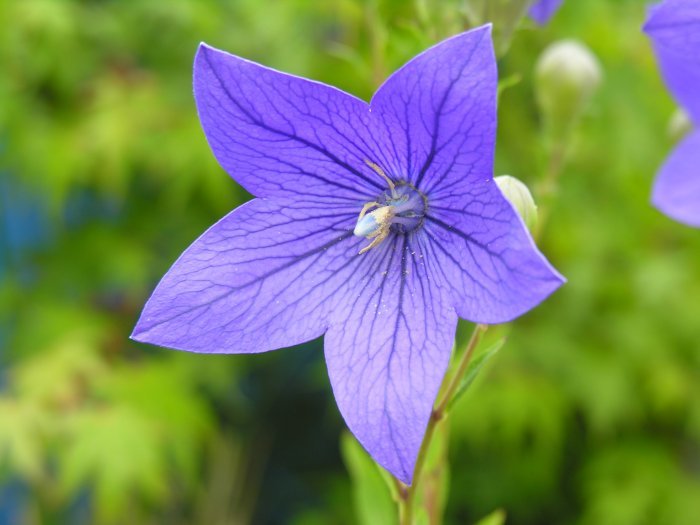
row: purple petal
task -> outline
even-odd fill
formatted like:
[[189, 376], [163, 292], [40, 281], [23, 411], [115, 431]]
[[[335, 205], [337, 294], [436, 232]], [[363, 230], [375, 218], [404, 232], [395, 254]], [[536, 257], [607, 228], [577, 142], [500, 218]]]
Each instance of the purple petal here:
[[373, 115], [384, 125], [385, 132], [394, 142], [391, 163], [384, 168], [397, 178], [407, 180], [427, 193], [434, 189], [458, 186], [466, 187], [475, 182], [492, 178], [496, 115], [497, 69], [490, 35], [491, 26], [483, 26], [441, 42], [413, 59], [392, 75], [379, 89], [370, 103]]
[[648, 20], [644, 27], [645, 32], [651, 37], [665, 81], [678, 102], [685, 107], [696, 124], [700, 124], [700, 3], [696, 0], [667, 0], [652, 9]]
[[680, 143], [666, 161], [657, 177], [653, 192], [652, 202], [661, 211], [674, 219], [691, 226], [700, 227], [700, 131], [694, 131]]
[[209, 143], [219, 163], [239, 183], [256, 196], [294, 196], [301, 187], [306, 194], [332, 198], [365, 201], [383, 189], [382, 181], [366, 164], [364, 160], [381, 161], [374, 135], [368, 131], [369, 111], [366, 103], [333, 87], [273, 70], [201, 44], [195, 60], [194, 73], [194, 89], [199, 116]]
[[438, 390], [448, 364], [454, 339], [457, 317], [448, 304], [448, 296], [429, 272], [426, 262], [433, 254], [423, 253], [418, 235], [394, 236], [379, 247], [365, 254], [364, 266], [358, 271], [359, 281], [348, 289], [346, 300], [339, 304], [331, 318], [331, 325], [325, 339], [325, 354], [334, 394], [340, 410], [350, 429], [376, 461], [405, 483], [410, 483], [416, 459]]
[[427, 262], [435, 267], [435, 274], [441, 275], [443, 284], [451, 288], [455, 307], [459, 316], [475, 322], [490, 324], [507, 322], [535, 307], [563, 283], [564, 279], [547, 261], [537, 249], [521, 219], [502, 195], [493, 181], [489, 180], [472, 186], [465, 194], [445, 194], [431, 202], [424, 227], [432, 249], [439, 257]]
[[564, 0], [540, 0], [532, 5], [529, 11], [530, 16], [538, 25], [546, 25], [554, 15], [561, 5]]
[[310, 204], [293, 201], [255, 199], [236, 209], [212, 227], [188, 248], [163, 278], [146, 305], [132, 336], [136, 340], [188, 351], [211, 353], [253, 353], [294, 345], [320, 336], [327, 328], [327, 315], [334, 295], [354, 273], [361, 259], [357, 254], [362, 240], [350, 236], [356, 216], [354, 208], [340, 208], [330, 212], [323, 204], [313, 208]]

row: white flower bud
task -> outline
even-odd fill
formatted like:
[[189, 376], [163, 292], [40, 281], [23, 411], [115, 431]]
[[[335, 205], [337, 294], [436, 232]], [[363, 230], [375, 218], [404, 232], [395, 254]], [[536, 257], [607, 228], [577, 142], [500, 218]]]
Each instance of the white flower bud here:
[[542, 54], [538, 60], [536, 67], [536, 93], [539, 106], [546, 117], [555, 125], [569, 126], [575, 121], [601, 83], [602, 79], [602, 71], [598, 60], [584, 44], [573, 40], [563, 40], [550, 45]]
[[670, 119], [668, 126], [668, 134], [671, 139], [675, 141], [679, 141], [683, 138], [693, 129], [693, 125], [687, 113], [682, 108], [678, 108]]
[[528, 229], [533, 230], [537, 221], [537, 207], [531, 193], [526, 185], [515, 177], [508, 175], [501, 175], [494, 179], [504, 197], [512, 204], [523, 220]]

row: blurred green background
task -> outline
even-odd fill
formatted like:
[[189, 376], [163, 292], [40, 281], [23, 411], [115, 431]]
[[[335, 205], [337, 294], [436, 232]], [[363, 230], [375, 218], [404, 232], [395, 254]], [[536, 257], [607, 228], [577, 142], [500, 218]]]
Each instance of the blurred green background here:
[[[290, 350], [252, 356], [200, 356], [135, 344], [127, 339], [148, 294], [179, 253], [213, 222], [249, 197], [217, 165], [200, 130], [192, 98], [191, 65], [200, 40], [275, 68], [327, 82], [367, 99], [385, 76], [424, 47], [467, 27], [462, 1], [342, 0], [91, 0], [0, 0], [0, 357], [0, 524], [352, 524], [365, 517], [340, 449], [344, 427], [330, 391], [319, 340]], [[667, 125], [675, 107], [659, 76], [650, 46], [640, 29], [647, 8], [641, 0], [568, 0], [546, 29], [525, 20], [499, 65], [502, 78], [520, 79], [501, 94], [496, 173], [512, 173], [536, 189], [547, 164], [548, 142], [534, 101], [532, 68], [548, 43], [570, 37], [582, 40], [601, 58], [605, 81], [572, 136], [567, 162], [540, 247], [570, 282], [545, 303], [515, 323], [506, 344], [450, 416], [450, 478], [445, 523], [472, 523], [497, 508], [505, 509], [509, 524], [643, 525], [700, 523], [700, 232], [671, 222], [647, 204], [654, 172], [672, 146]]]

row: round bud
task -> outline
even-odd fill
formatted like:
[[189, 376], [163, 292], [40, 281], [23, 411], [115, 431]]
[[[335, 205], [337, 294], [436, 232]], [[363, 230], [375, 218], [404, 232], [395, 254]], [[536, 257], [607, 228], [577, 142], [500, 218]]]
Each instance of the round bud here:
[[504, 197], [508, 200], [520, 215], [528, 229], [533, 230], [537, 221], [537, 207], [531, 193], [526, 185], [515, 177], [508, 175], [501, 175], [494, 179]]
[[571, 125], [585, 107], [601, 83], [602, 79], [602, 71], [598, 60], [584, 44], [573, 40], [563, 40], [550, 45], [539, 58], [536, 67], [536, 93], [538, 103], [543, 113], [556, 125]]

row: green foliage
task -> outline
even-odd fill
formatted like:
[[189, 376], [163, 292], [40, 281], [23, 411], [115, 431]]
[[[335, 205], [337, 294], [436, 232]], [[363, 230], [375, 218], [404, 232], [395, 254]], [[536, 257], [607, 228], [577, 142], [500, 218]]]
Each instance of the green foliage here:
[[166, 478], [163, 474], [165, 463], [161, 453], [157, 430], [151, 421], [135, 412], [121, 407], [84, 411], [65, 421], [68, 444], [60, 450], [58, 485], [70, 494], [75, 492], [84, 485], [94, 488], [99, 518], [116, 521], [135, 493], [154, 500], [162, 500], [167, 494]]
[[454, 395], [449, 403], [450, 409], [454, 403], [458, 401], [461, 397], [473, 383], [488, 361], [502, 348], [506, 341], [505, 337], [498, 340], [471, 360], [463, 377]]
[[9, 399], [1, 399], [0, 404], [0, 420], [3, 424], [0, 428], [0, 472], [8, 469], [19, 474], [32, 481], [40, 479], [42, 474], [42, 451], [40, 439], [41, 434], [47, 422], [35, 407]]
[[448, 449], [449, 445], [450, 427], [447, 419], [443, 419], [437, 425], [427, 452], [426, 459], [415, 499], [414, 524], [419, 525], [438, 525], [443, 523], [443, 515], [450, 489]]
[[357, 523], [363, 525], [371, 525], [378, 523], [390, 525], [398, 523], [397, 507], [390, 487], [391, 479], [386, 473], [381, 472], [379, 468], [350, 433], [343, 433], [341, 440], [341, 449], [344, 460], [352, 479], [355, 512], [357, 517]]
[[[189, 373], [174, 360], [133, 365], [112, 365], [100, 355], [95, 337], [83, 331], [70, 333], [35, 356], [18, 363], [14, 370], [9, 393], [0, 399], [1, 420], [13, 423], [0, 426], [0, 465], [5, 464], [47, 492], [46, 498], [59, 504], [68, 502], [87, 486], [94, 492], [98, 523], [117, 523], [125, 510], [133, 506], [133, 500], [163, 505], [169, 493], [169, 480], [178, 478], [193, 490], [204, 439], [211, 431], [212, 422], [209, 407], [196, 396]], [[57, 469], [48, 468], [47, 459], [54, 461]]]
[[504, 525], [506, 519], [506, 515], [504, 511], [499, 509], [495, 511], [487, 516], [478, 521], [476, 525]]

